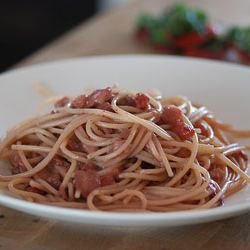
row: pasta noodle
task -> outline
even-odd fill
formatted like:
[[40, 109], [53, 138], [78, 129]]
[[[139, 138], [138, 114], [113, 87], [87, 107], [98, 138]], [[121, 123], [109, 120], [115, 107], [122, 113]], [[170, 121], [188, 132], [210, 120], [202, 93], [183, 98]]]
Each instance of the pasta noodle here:
[[[235, 140], [239, 137], [250, 137], [250, 131], [240, 131], [227, 124], [217, 121], [207, 108], [194, 104], [185, 97], [179, 97], [164, 98], [157, 94], [124, 92], [116, 88], [98, 89], [88, 95], [81, 95], [77, 97], [63, 97], [55, 103], [54, 109], [51, 113], [23, 122], [7, 132], [6, 136], [0, 143], [0, 159], [11, 163], [11, 175], [0, 175], [0, 187], [8, 189], [11, 193], [28, 201], [62, 207], [106, 211], [137, 212], [153, 211], [157, 212], [212, 208], [222, 205], [225, 197], [237, 192], [250, 182], [250, 178], [247, 174], [248, 158], [246, 152], [250, 147], [239, 145]], [[53, 99], [50, 93], [40, 87], [44, 94]]]

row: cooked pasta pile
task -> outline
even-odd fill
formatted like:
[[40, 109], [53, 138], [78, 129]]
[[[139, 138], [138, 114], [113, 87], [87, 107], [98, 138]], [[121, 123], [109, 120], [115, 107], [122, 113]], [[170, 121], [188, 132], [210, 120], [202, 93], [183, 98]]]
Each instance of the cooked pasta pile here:
[[133, 93], [122, 91], [116, 88], [98, 89], [88, 95], [81, 95], [77, 97], [64, 97], [57, 101], [51, 113], [25, 121], [9, 131], [4, 139], [0, 143], [0, 160], [10, 162], [10, 175], [0, 175], [0, 187], [8, 189], [11, 193], [28, 201], [64, 207], [108, 211], [126, 211], [130, 212], [151, 211], [172, 211], [210, 208], [222, 205], [225, 197], [238, 191], [250, 181], [247, 171], [248, 159], [246, 152], [250, 147], [240, 145], [234, 140], [239, 137], [250, 137], [250, 131], [237, 131], [231, 126], [216, 120], [211, 112], [202, 106], [193, 104], [185, 97], [164, 98], [159, 95], [144, 93]]

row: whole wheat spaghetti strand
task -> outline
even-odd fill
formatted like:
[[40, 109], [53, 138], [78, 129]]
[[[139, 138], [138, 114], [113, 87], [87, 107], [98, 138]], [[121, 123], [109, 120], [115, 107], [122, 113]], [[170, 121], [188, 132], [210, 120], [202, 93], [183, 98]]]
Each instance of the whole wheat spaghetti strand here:
[[63, 182], [62, 182], [60, 187], [63, 188], [65, 188], [69, 182], [70, 178], [71, 178], [73, 173], [75, 170], [77, 166], [77, 162], [76, 160], [72, 160], [71, 166], [70, 167], [65, 176], [63, 180]]
[[174, 175], [170, 165], [167, 157], [159, 141], [156, 137], [153, 137], [153, 139], [156, 144], [156, 146], [161, 157], [163, 163], [168, 174], [168, 176], [172, 177]]
[[29, 177], [37, 173], [47, 166], [46, 165], [50, 162], [53, 157], [57, 152], [61, 144], [67, 137], [75, 129], [83, 123], [89, 118], [85, 114], [74, 119], [66, 128], [64, 132], [58, 139], [54, 146], [47, 156], [35, 167], [31, 170], [27, 171], [27, 172], [14, 175], [6, 176], [0, 175], [0, 180], [9, 180], [14, 179], [18, 177]]
[[69, 114], [65, 113], [60, 113], [56, 114], [53, 114], [45, 115], [41, 117], [37, 118], [37, 117], [30, 119], [27, 120], [21, 123], [15, 127], [8, 131], [7, 135], [3, 140], [0, 145], [0, 156], [1, 154], [3, 149], [7, 147], [11, 144], [13, 143], [13, 141], [17, 140], [19, 134], [23, 132], [25, 130], [39, 125], [51, 120], [55, 120], [62, 117], [69, 116]]
[[[95, 210], [127, 212], [162, 212], [186, 210], [207, 209], [221, 205], [226, 197], [240, 190], [250, 182], [247, 172], [248, 168], [248, 161], [247, 152], [250, 146], [243, 146], [234, 141], [240, 136], [250, 137], [248, 131], [236, 131], [232, 126], [218, 121], [208, 109], [198, 104], [193, 104], [187, 97], [174, 97], [166, 98], [145, 93], [124, 92], [115, 87], [97, 90], [87, 95], [75, 97], [56, 97], [50, 96], [47, 103], [55, 99], [56, 103], [52, 113], [28, 120], [9, 130], [6, 136], [0, 143], [0, 167], [0, 187], [7, 189], [12, 194], [28, 201], [62, 207]], [[2, 167], [6, 161], [9, 165], [7, 167], [11, 175], [5, 175]]]
[[[198, 137], [196, 132], [192, 138], [193, 142], [193, 149], [192, 149], [190, 157], [188, 161], [182, 171], [181, 171], [173, 177], [173, 179], [166, 185], [170, 186], [174, 185], [183, 175], [185, 175], [192, 165], [194, 161], [198, 151]], [[183, 114], [183, 117], [187, 123], [188, 124], [193, 127], [193, 126], [189, 120]]]
[[163, 138], [167, 140], [171, 140], [172, 139], [170, 135], [165, 131], [160, 128], [162, 127], [157, 126], [153, 123], [149, 121], [145, 120], [143, 120], [121, 109], [116, 105], [116, 103], [118, 99], [118, 97], [113, 99], [112, 104], [113, 109], [119, 114], [126, 116], [126, 118], [132, 122], [138, 123], [150, 130], [151, 130]]
[[219, 159], [227, 164], [227, 166], [229, 166], [232, 170], [241, 175], [241, 177], [247, 181], [248, 182], [250, 182], [250, 177], [241, 169], [223, 154], [218, 154], [217, 156]]

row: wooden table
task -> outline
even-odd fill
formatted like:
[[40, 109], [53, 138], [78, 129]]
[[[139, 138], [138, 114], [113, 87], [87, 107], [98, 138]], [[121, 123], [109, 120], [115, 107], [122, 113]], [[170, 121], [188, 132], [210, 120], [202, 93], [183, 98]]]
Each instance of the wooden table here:
[[[250, 214], [245, 215], [222, 221], [200, 225], [166, 229], [157, 229], [145, 228], [140, 230], [136, 229], [128, 229], [126, 233], [122, 232], [119, 228], [114, 230], [116, 235], [109, 234], [105, 228], [93, 231], [72, 225], [39, 218], [14, 211], [13, 210], [0, 207], [0, 250], [19, 249], [31, 250], [36, 249], [43, 249], [47, 250], [54, 249], [80, 249], [97, 250], [101, 249], [120, 250], [135, 250], [139, 249], [148, 250], [170, 250], [174, 249], [183, 250], [203, 250], [210, 249], [217, 250], [221, 249], [240, 250], [245, 250], [250, 249]], [[29, 57], [16, 66], [20, 66], [66, 58], [80, 56], [103, 54], [146, 53], [150, 53], [149, 49], [145, 47], [137, 45], [132, 38], [133, 26], [136, 17], [139, 13], [144, 12], [158, 13], [175, 1], [169, 0], [162, 0], [158, 1], [146, 0], [132, 1], [127, 5], [103, 14], [98, 15], [87, 22], [80, 25], [76, 28]], [[190, 0], [188, 3], [205, 8], [214, 20], [232, 24], [250, 24], [250, 0], [212, 0], [208, 1]]]

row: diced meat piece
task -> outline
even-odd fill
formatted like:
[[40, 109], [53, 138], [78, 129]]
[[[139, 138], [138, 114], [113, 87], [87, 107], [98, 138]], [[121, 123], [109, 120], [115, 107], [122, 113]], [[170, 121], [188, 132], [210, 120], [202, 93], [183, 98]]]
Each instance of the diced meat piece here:
[[70, 100], [68, 97], [64, 97], [60, 99], [54, 104], [55, 108], [60, 108], [64, 107], [69, 104]]
[[166, 124], [176, 124], [177, 121], [182, 119], [182, 114], [181, 110], [177, 107], [173, 105], [168, 106], [164, 107], [163, 112], [161, 118]]
[[105, 186], [114, 184], [115, 182], [114, 176], [112, 175], [105, 175], [101, 177], [100, 178], [101, 186]]
[[75, 173], [75, 186], [76, 190], [80, 190], [81, 194], [82, 197], [87, 198], [87, 197], [91, 191], [92, 192], [95, 189], [101, 186], [100, 178], [96, 175], [96, 171], [90, 170], [77, 170]]
[[11, 156], [10, 161], [12, 165], [12, 169], [11, 167], [12, 174], [18, 174], [22, 172], [25, 172], [27, 170], [19, 155], [17, 154], [19, 153], [15, 153]]
[[48, 166], [38, 173], [37, 176], [42, 179], [46, 181], [52, 186], [56, 189], [57, 189], [60, 187], [62, 180], [62, 178], [58, 171], [58, 168], [63, 169], [64, 172], [66, 173], [70, 164], [64, 158], [57, 156], [56, 156], [49, 162]]
[[50, 185], [56, 189], [60, 189], [59, 188], [62, 182], [62, 178], [61, 178], [60, 174], [56, 173], [52, 173], [46, 180]]
[[185, 123], [182, 119], [182, 114], [181, 110], [178, 107], [172, 105], [164, 107], [161, 117], [161, 119], [164, 123], [169, 124], [171, 125], [172, 129], [182, 140], [186, 140], [193, 136], [195, 132], [195, 130]]
[[78, 169], [81, 170], [91, 170], [96, 171], [98, 170], [98, 166], [91, 162], [87, 162], [89, 163], [78, 163]]
[[118, 167], [114, 168], [110, 171], [110, 172], [105, 175], [100, 177], [101, 185], [101, 186], [105, 186], [114, 184], [115, 182], [116, 177], [119, 175], [120, 171]]
[[62, 180], [60, 175], [58, 173], [54, 173], [51, 171], [50, 171], [46, 168], [44, 169], [37, 174], [39, 178], [40, 178], [44, 180], [50, 184], [50, 185], [56, 189], [58, 189], [61, 184]]
[[199, 128], [201, 130], [201, 134], [207, 137], [208, 136], [208, 132], [206, 128], [200, 121], [196, 121], [194, 124], [195, 129], [196, 128]]
[[85, 95], [81, 95], [77, 97], [72, 101], [71, 106], [71, 107], [75, 109], [79, 109], [86, 108], [87, 101], [87, 97]]
[[82, 152], [83, 150], [83, 146], [80, 140], [74, 135], [73, 135], [68, 141], [67, 147], [68, 149], [73, 151]]
[[187, 158], [190, 157], [191, 153], [191, 151], [186, 148], [181, 148], [176, 154], [177, 157]]
[[219, 184], [220, 182], [221, 184], [224, 178], [225, 173], [224, 172], [220, 167], [211, 167], [213, 168], [209, 169], [209, 172], [212, 179]]
[[108, 88], [95, 90], [92, 94], [90, 94], [87, 98], [86, 106], [89, 108], [96, 107], [99, 105], [103, 104], [103, 103], [111, 101], [112, 95], [112, 90], [109, 86]]
[[44, 169], [38, 173], [37, 174], [38, 177], [44, 180], [50, 184], [50, 185], [56, 189], [58, 189], [61, 184], [62, 180], [62, 176], [61, 178], [60, 174], [48, 169], [49, 168], [46, 168]]
[[97, 106], [98, 110], [99, 109], [105, 110], [110, 112], [114, 112], [114, 111], [111, 104], [107, 102], [105, 102]]
[[42, 169], [39, 173], [38, 171], [37, 175], [38, 177], [44, 180], [48, 180], [47, 179], [50, 175], [52, 172], [53, 171], [51, 171], [47, 168]]
[[26, 187], [25, 191], [30, 192], [36, 193], [41, 195], [45, 195], [47, 193], [44, 191], [34, 187], [29, 186], [27, 187]]
[[117, 101], [117, 105], [122, 106], [131, 106], [135, 107], [136, 105], [134, 98], [128, 95], [127, 95], [123, 97], [122, 97]]
[[55, 156], [48, 164], [47, 167], [38, 173], [39, 177], [45, 180], [47, 180], [50, 175], [56, 173], [62, 173], [66, 174], [70, 165], [70, 163], [63, 158], [59, 156]]
[[149, 99], [145, 94], [141, 93], [137, 93], [135, 97], [135, 101], [136, 105], [137, 108], [142, 109], [144, 110], [148, 108], [149, 100]]
[[49, 162], [48, 167], [50, 169], [54, 169], [56, 167], [63, 167], [68, 168], [70, 164], [67, 160], [62, 157], [58, 156], [56, 156]]
[[123, 130], [120, 134], [119, 136], [120, 138], [125, 140], [129, 137], [130, 133], [130, 129], [125, 128], [124, 130], [123, 128]]
[[186, 140], [193, 136], [195, 132], [195, 130], [188, 125], [183, 122], [184, 121], [180, 121], [175, 125], [174, 130], [179, 136], [182, 140]]

